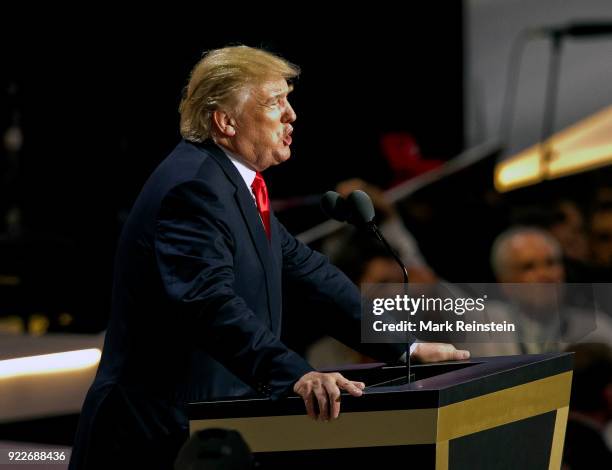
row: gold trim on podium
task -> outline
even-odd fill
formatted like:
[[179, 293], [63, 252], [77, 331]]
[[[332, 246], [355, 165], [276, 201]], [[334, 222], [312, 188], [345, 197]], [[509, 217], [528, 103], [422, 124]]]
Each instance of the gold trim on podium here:
[[305, 415], [218, 419], [192, 421], [191, 432], [207, 428], [217, 427], [238, 430], [254, 452], [289, 451], [386, 446], [414, 444], [430, 444], [436, 441], [436, 433], [437, 409], [424, 409], [358, 412], [350, 413], [342, 413], [339, 419], [325, 423], [315, 421]]
[[435, 470], [448, 470], [449, 462], [449, 441], [438, 441], [436, 444], [436, 458], [435, 462], [436, 462]]
[[358, 412], [342, 413], [339, 419], [326, 423], [316, 422], [304, 415], [191, 420], [190, 433], [207, 428], [223, 428], [236, 430], [241, 433], [253, 452], [291, 451], [427, 444], [436, 444], [436, 456], [448, 460], [448, 445], [450, 440], [556, 410], [557, 414], [553, 444], [553, 452], [561, 452], [567, 416], [567, 408], [570, 396], [572, 372], [566, 372], [495, 392], [439, 408]]
[[553, 437], [550, 456], [549, 466], [549, 470], [559, 470], [561, 467], [563, 454], [564, 442], [569, 410], [569, 406], [566, 406], [557, 410]]
[[571, 387], [572, 371], [563, 373], [512, 387], [440, 408], [437, 440], [449, 440], [468, 435], [481, 431], [542, 414], [567, 406], [569, 402]]

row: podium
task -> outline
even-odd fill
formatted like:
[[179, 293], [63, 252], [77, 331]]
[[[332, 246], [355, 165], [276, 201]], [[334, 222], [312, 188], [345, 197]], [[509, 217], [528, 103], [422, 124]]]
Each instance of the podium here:
[[423, 470], [560, 469], [571, 388], [573, 356], [569, 353], [477, 358], [467, 361], [418, 365], [411, 367], [415, 377], [411, 383], [405, 384], [404, 367], [373, 364], [338, 369], [348, 378], [367, 383], [362, 397], [343, 395], [340, 419], [325, 423], [315, 421], [306, 416], [302, 398], [293, 396], [276, 401], [260, 398], [193, 403], [189, 405], [190, 432], [208, 428], [234, 429], [241, 433], [253, 452], [259, 469], [344, 468], [354, 469], [398, 466], [403, 468]]

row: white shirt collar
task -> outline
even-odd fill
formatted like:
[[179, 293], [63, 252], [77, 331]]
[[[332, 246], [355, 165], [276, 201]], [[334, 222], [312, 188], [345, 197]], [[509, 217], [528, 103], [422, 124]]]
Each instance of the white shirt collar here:
[[251, 193], [252, 191], [252, 184], [256, 176], [256, 172], [247, 166], [243, 163], [243, 159], [239, 156], [222, 147], [221, 147], [224, 152], [228, 157], [237, 169], [244, 181], [248, 188]]

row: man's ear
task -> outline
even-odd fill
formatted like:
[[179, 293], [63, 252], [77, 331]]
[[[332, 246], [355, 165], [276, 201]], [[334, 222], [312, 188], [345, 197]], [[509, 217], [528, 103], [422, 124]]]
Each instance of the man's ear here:
[[212, 116], [213, 124], [216, 130], [221, 136], [226, 137], [233, 137], [236, 133], [236, 128], [234, 119], [229, 116], [225, 111], [221, 110], [214, 110]]

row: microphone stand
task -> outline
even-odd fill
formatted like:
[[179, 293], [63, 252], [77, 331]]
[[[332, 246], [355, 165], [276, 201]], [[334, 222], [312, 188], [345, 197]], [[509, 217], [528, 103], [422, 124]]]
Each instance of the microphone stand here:
[[[403, 274], [404, 293], [408, 294], [408, 271], [398, 254], [389, 244], [377, 226], [374, 221], [375, 213], [371, 199], [364, 191], [356, 190], [351, 193], [346, 201], [336, 192], [332, 191], [328, 191], [323, 197], [321, 201], [321, 207], [324, 213], [333, 219], [342, 222], [347, 222], [361, 229], [365, 228], [376, 236], [400, 267]], [[410, 345], [407, 340], [405, 345], [406, 384], [410, 383], [411, 368]]]
[[558, 91], [559, 77], [561, 58], [562, 36], [556, 32], [551, 38], [551, 49], [546, 89], [546, 98], [542, 124], [541, 139], [541, 151], [540, 168], [545, 178], [548, 178], [549, 166], [553, 159], [552, 136], [554, 128]]
[[[403, 275], [404, 292], [408, 295], [408, 272], [406, 267], [397, 253], [387, 241], [378, 227], [373, 221], [367, 223], [367, 227], [385, 247], [388, 252], [389, 252], [400, 267], [402, 271]], [[406, 359], [405, 363], [406, 379], [406, 384], [410, 383], [411, 370], [410, 343], [406, 341], [405, 351]]]

